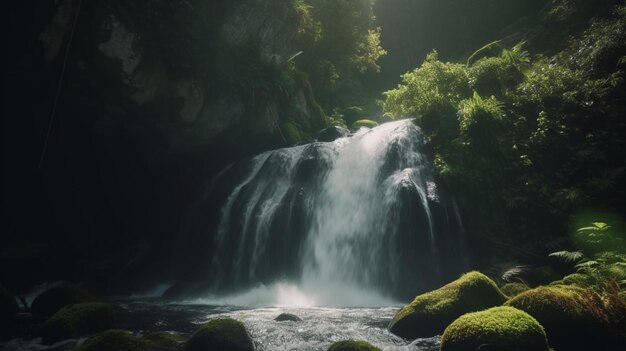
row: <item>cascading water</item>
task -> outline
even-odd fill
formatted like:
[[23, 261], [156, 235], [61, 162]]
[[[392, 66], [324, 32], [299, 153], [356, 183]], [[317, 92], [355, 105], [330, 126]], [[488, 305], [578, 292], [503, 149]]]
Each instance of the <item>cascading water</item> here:
[[278, 282], [288, 282], [318, 305], [366, 305], [387, 304], [391, 299], [406, 298], [442, 283], [465, 268], [462, 226], [455, 204], [434, 182], [431, 163], [423, 156], [424, 136], [410, 119], [385, 124], [372, 129], [361, 128], [354, 136], [266, 152], [248, 161], [236, 165], [221, 173], [193, 218], [201, 218], [207, 201], [220, 204], [220, 216], [211, 224], [201, 221], [194, 226], [196, 238], [212, 233], [210, 246], [209, 282], [214, 293], [229, 293]]

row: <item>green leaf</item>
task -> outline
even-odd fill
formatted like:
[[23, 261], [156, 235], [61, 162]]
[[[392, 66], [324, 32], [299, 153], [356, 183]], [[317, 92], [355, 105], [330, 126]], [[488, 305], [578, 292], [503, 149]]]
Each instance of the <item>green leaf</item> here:
[[609, 228], [611, 227], [607, 224], [602, 222], [593, 222], [592, 224], [596, 227], [601, 230], [604, 230]]
[[579, 261], [584, 258], [584, 254], [580, 251], [573, 251], [575, 252], [567, 251], [557, 251], [559, 252], [554, 252], [549, 254], [550, 257], [555, 257], [560, 259], [565, 262], [575, 262]]

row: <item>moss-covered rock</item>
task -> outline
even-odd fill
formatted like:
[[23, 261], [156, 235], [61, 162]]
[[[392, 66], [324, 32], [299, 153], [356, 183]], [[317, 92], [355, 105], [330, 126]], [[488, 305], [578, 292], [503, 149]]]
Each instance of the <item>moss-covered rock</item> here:
[[575, 273], [567, 276], [563, 277], [562, 281], [561, 279], [563, 285], [574, 285], [585, 288], [593, 286], [593, 279], [587, 275], [579, 273]]
[[502, 293], [509, 297], [513, 297], [525, 291], [530, 290], [529, 286], [523, 283], [508, 283], [503, 286], [499, 289], [503, 292]]
[[343, 341], [339, 341], [332, 344], [328, 351], [380, 351], [380, 349], [364, 341], [345, 340]]
[[249, 351], [254, 351], [254, 346], [253, 341], [242, 323], [232, 319], [227, 318], [210, 321], [195, 332], [191, 338], [184, 347], [184, 351], [208, 351], [212, 350]]
[[44, 344], [50, 344], [64, 339], [86, 335], [99, 332], [119, 326], [125, 320], [125, 311], [119, 307], [108, 303], [100, 302], [86, 302], [84, 303], [76, 304], [63, 307], [49, 319], [45, 323], [41, 332]]
[[112, 350], [119, 351], [174, 351], [181, 348], [182, 338], [177, 335], [164, 332], [153, 333], [142, 337], [133, 336], [129, 331], [112, 329], [99, 334], [89, 339], [80, 347], [78, 351], [108, 351]]
[[535, 318], [545, 328], [550, 345], [559, 350], [599, 350], [603, 345], [612, 343], [613, 338], [601, 298], [593, 291], [574, 286], [555, 285], [541, 287], [524, 292], [506, 302], [507, 306], [515, 307], [526, 312]]
[[544, 329], [535, 319], [523, 311], [510, 307], [495, 307], [484, 311], [469, 313], [460, 317], [447, 327], [443, 333], [440, 351], [463, 351], [483, 349], [493, 351], [549, 351], [549, 347]]
[[479, 272], [471, 272], [465, 274], [456, 280], [439, 289], [417, 296], [413, 301], [398, 312], [390, 324], [389, 330], [393, 333], [402, 337], [412, 339], [422, 337], [429, 337], [441, 334], [450, 323], [465, 313], [477, 311], [500, 305], [507, 299], [491, 279]]
[[79, 348], [79, 351], [107, 351], [111, 350], [120, 351], [147, 351], [152, 350], [150, 346], [146, 341], [132, 335], [130, 332], [122, 330], [108, 330], [89, 339]]
[[85, 290], [72, 284], [62, 284], [45, 291], [37, 296], [33, 301], [31, 305], [31, 311], [38, 316], [50, 317], [63, 307], [68, 305], [92, 301], [96, 301], [95, 297]]
[[351, 129], [356, 130], [354, 129], [358, 129], [362, 127], [373, 128], [379, 125], [376, 121], [371, 120], [367, 119], [356, 120], [351, 126]]

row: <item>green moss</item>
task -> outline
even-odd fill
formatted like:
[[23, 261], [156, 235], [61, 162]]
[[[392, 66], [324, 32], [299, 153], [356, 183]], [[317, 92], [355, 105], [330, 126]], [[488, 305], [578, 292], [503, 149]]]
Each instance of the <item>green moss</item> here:
[[500, 288], [503, 294], [504, 294], [509, 297], [513, 297], [525, 291], [530, 290], [530, 286], [529, 288], [528, 285], [521, 283], [508, 283], [506, 284]]
[[62, 308], [49, 319], [44, 325], [42, 329], [43, 343], [50, 344], [60, 340], [94, 333], [113, 328], [123, 320], [124, 316], [124, 311], [120, 308], [112, 304], [101, 302], [86, 302], [67, 306]]
[[358, 120], [352, 124], [351, 128], [353, 129], [357, 129], [362, 127], [373, 128], [379, 125], [376, 121], [374, 121], [366, 119], [360, 119], [362, 120]]
[[347, 340], [339, 341], [332, 344], [328, 351], [379, 351], [381, 350], [366, 342], [362, 341]]
[[31, 306], [31, 311], [38, 316], [51, 316], [63, 307], [67, 305], [97, 300], [92, 295], [83, 289], [71, 284], [63, 284], [45, 291], [35, 298]]
[[165, 332], [155, 332], [143, 336], [144, 340], [152, 344], [155, 349], [162, 350], [174, 350], [179, 349], [182, 344], [185, 340], [181, 335]]
[[608, 328], [608, 321], [600, 297], [592, 291], [574, 286], [555, 285], [533, 289], [520, 294], [508, 301], [505, 305], [517, 308], [526, 312], [539, 321], [544, 327], [547, 333], [550, 345], [560, 350], [576, 350], [595, 349], [598, 340], [607, 336]]
[[584, 274], [579, 273], [575, 273], [564, 277], [562, 280], [563, 285], [577, 285], [577, 286], [585, 288], [593, 286], [593, 279], [588, 276]]
[[171, 351], [179, 349], [181, 345], [182, 338], [177, 335], [164, 332], [152, 333], [142, 337], [138, 337], [134, 336], [128, 331], [114, 329], [106, 331], [89, 339], [80, 347], [78, 351], [108, 351], [112, 350], [119, 351]]
[[491, 279], [479, 272], [471, 272], [465, 274], [456, 280], [439, 289], [417, 296], [412, 302], [397, 313], [389, 326], [390, 332], [405, 338], [429, 337], [441, 334], [450, 323], [463, 314], [500, 305], [507, 299]]
[[210, 321], [195, 332], [184, 348], [185, 351], [225, 350], [236, 351], [254, 351], [254, 345], [249, 335], [244, 326], [241, 322], [227, 318]]
[[532, 317], [526, 313], [517, 309], [509, 307], [496, 307], [483, 311], [465, 314], [456, 320], [446, 328], [442, 336], [441, 351], [455, 351], [476, 350], [483, 349], [486, 345], [488, 350], [517, 351], [525, 351], [529, 350], [538, 351], [549, 350], [545, 331], [541, 325]]
[[111, 350], [120, 351], [150, 351], [152, 346], [140, 338], [134, 336], [129, 332], [122, 330], [108, 330], [89, 339], [80, 347], [79, 351], [107, 351]]

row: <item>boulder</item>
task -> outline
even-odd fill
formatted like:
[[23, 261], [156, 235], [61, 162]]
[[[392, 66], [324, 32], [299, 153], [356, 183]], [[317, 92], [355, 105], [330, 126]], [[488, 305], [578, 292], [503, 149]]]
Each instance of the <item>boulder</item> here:
[[303, 320], [297, 316], [293, 314], [286, 313], [282, 313], [273, 320], [281, 322], [282, 321], [287, 321], [300, 322]]
[[133, 336], [130, 332], [123, 330], [112, 329], [99, 334], [88, 339], [77, 351], [107, 351], [111, 350], [120, 351], [172, 351], [179, 350], [181, 346], [182, 338], [177, 335], [164, 332], [151, 333], [142, 337]]
[[317, 140], [321, 142], [331, 142], [337, 139], [348, 136], [350, 132], [348, 129], [337, 126], [331, 126], [318, 132]]
[[96, 333], [119, 326], [125, 320], [125, 311], [116, 305], [102, 302], [87, 302], [76, 304], [63, 307], [49, 319], [45, 323], [42, 328], [41, 333], [44, 344], [51, 344], [61, 340]]
[[523, 283], [507, 283], [500, 288], [503, 294], [509, 297], [513, 297], [525, 291], [530, 290], [529, 286]]
[[561, 280], [563, 285], [575, 285], [583, 288], [587, 288], [591, 287], [595, 284], [594, 283], [592, 278], [585, 274], [579, 273], [575, 273], [566, 276]]
[[412, 339], [440, 335], [451, 322], [465, 313], [477, 311], [500, 305], [505, 302], [506, 298], [491, 279], [479, 272], [471, 272], [465, 274], [458, 279], [436, 290], [417, 296], [411, 303], [400, 310], [394, 317], [388, 328], [393, 333], [404, 338]]
[[344, 340], [346, 341], [339, 341], [332, 344], [328, 351], [380, 351], [380, 349], [364, 341]]
[[367, 119], [362, 119], [355, 122], [351, 125], [351, 129], [354, 130], [356, 130], [362, 127], [371, 128], [373, 128], [379, 125], [376, 121], [371, 120]]
[[31, 312], [36, 315], [45, 317], [49, 317], [53, 315], [63, 307], [68, 305], [91, 301], [95, 301], [97, 299], [85, 290], [72, 284], [61, 284], [45, 291], [38, 295], [33, 301], [31, 305]]
[[214, 350], [245, 351], [251, 351], [255, 350], [253, 341], [242, 323], [233, 319], [228, 318], [224, 319], [219, 319], [208, 322], [194, 333], [183, 349], [185, 351], [210, 351]]
[[618, 345], [624, 346], [623, 339], [611, 331], [611, 327], [602, 300], [595, 292], [575, 286], [554, 285], [541, 287], [524, 292], [507, 301], [505, 305], [517, 308], [526, 312], [535, 318], [545, 328], [550, 345], [558, 350], [610, 350], [619, 349]]
[[445, 329], [442, 337], [440, 351], [455, 351], [478, 350], [501, 351], [549, 351], [546, 334], [542, 326], [532, 317], [526, 313], [514, 308], [501, 306], [482, 311], [465, 314], [457, 319]]

